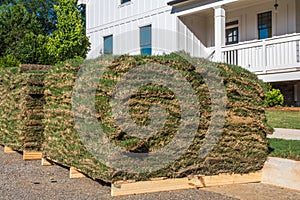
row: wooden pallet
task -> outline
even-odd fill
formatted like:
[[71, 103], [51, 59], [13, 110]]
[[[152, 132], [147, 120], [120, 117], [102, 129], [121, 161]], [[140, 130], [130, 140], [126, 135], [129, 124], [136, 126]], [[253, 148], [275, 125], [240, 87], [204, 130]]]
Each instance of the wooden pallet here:
[[70, 172], [69, 176], [71, 179], [78, 178], [84, 178], [87, 176], [77, 170], [76, 168], [72, 167], [70, 167]]
[[4, 146], [4, 152], [7, 153], [15, 153], [18, 151], [16, 151], [11, 148], [7, 146]]
[[45, 158], [42, 158], [41, 161], [41, 165], [44, 166], [52, 166], [53, 164], [53, 163]]
[[[87, 176], [79, 171], [74, 167], [70, 167], [69, 170], [69, 178], [73, 179], [76, 178], [83, 178], [87, 177]], [[50, 158], [47, 158], [43, 157], [41, 161], [42, 166], [50, 166], [56, 164], [57, 164], [63, 167], [67, 168], [69, 166], [66, 166], [59, 164], [59, 162]]]
[[252, 183], [257, 182], [261, 182], [262, 178], [262, 172], [258, 170], [258, 172], [247, 174], [242, 175], [238, 174], [222, 174], [214, 176], [195, 176], [187, 178], [163, 179], [165, 178], [159, 179], [153, 179], [149, 181], [143, 181], [137, 182], [131, 181], [127, 182], [121, 181], [115, 182], [111, 187], [111, 196], [120, 196], [137, 194], [157, 192], [186, 189], [207, 187], [224, 185], [233, 184]]
[[23, 151], [23, 160], [41, 160], [42, 158], [42, 152], [37, 152]]

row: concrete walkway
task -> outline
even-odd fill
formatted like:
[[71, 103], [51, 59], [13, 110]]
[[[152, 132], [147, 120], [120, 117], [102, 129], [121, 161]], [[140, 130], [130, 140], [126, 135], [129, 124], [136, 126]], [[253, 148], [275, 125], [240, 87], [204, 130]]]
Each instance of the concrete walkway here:
[[269, 138], [275, 138], [289, 140], [300, 140], [300, 130], [292, 129], [275, 128], [275, 130], [273, 134], [271, 135], [266, 136]]

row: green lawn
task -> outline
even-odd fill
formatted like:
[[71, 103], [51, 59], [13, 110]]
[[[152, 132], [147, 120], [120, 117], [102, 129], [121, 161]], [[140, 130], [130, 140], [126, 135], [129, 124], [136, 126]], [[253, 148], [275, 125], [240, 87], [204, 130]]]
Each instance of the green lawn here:
[[272, 110], [267, 110], [266, 112], [268, 123], [271, 127], [276, 128], [283, 128], [300, 129], [300, 112], [294, 111], [290, 111]]
[[270, 156], [284, 158], [286, 158], [300, 161], [300, 141], [294, 140], [295, 141], [291, 140], [275, 139], [268, 139], [271, 153]]

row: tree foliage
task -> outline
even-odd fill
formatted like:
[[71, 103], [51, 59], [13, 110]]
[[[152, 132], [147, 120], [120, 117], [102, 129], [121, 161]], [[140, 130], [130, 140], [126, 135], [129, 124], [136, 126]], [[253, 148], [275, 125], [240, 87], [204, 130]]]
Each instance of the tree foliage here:
[[26, 7], [27, 11], [33, 14], [37, 17], [37, 20], [41, 25], [43, 29], [44, 34], [51, 34], [55, 29], [55, 25], [57, 22], [56, 14], [53, 6], [57, 4], [57, 0], [18, 0], [20, 3]]
[[85, 30], [82, 12], [85, 10], [76, 6], [77, 0], [44, 0], [0, 0], [0, 57], [10, 55], [17, 59], [22, 63], [35, 64], [54, 64], [57, 62], [72, 58], [80, 57], [85, 58], [86, 55], [89, 48], [89, 41], [85, 34]]
[[55, 29], [55, 25], [57, 21], [55, 11], [53, 6], [57, 4], [57, 0], [0, 0], [0, 6], [1, 4], [10, 5], [20, 5], [25, 7], [27, 12], [28, 12], [35, 15], [37, 20], [41, 26], [43, 31], [45, 35], [47, 34], [51, 34]]
[[8, 51], [7, 53], [11, 54], [12, 55], [22, 63], [39, 64], [48, 64], [52, 63], [52, 58], [48, 53], [47, 49], [47, 45], [49, 38], [49, 37], [39, 34], [37, 35], [31, 32], [31, 33], [26, 34], [22, 40], [14, 43], [15, 47], [14, 51]]
[[76, 6], [77, 0], [58, 0], [58, 5], [54, 6], [57, 16], [58, 22], [56, 26], [57, 30], [53, 33], [52, 37], [50, 37], [48, 45], [48, 50], [50, 54], [55, 60], [57, 62], [63, 61], [68, 59], [82, 57], [80, 58], [85, 58], [87, 53], [89, 49], [90, 44], [85, 32], [84, 23], [83, 25], [81, 14], [79, 10]]
[[9, 52], [13, 52], [16, 48], [15, 44], [20, 41], [24, 39], [25, 35], [30, 33], [37, 34], [43, 33], [42, 32], [41, 26], [38, 22], [35, 15], [27, 12], [25, 7], [19, 4], [13, 5], [5, 5], [5, 4], [0, 7], [0, 42], [1, 40], [0, 47], [0, 56], [4, 56]]
[[20, 63], [20, 61], [15, 58], [15, 57], [11, 55], [7, 55], [3, 57], [0, 57], [0, 69], [3, 68], [7, 68], [18, 67]]

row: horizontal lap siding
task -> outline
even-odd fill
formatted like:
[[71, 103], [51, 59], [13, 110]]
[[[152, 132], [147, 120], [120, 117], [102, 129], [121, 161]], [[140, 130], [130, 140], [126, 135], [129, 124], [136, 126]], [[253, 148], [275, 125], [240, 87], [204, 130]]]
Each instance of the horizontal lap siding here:
[[113, 35], [114, 54], [140, 54], [139, 41], [139, 27], [152, 24], [152, 39], [153, 54], [157, 54], [168, 53], [176, 50], [176, 16], [171, 15], [171, 7], [167, 6], [167, 0], [154, 0], [150, 1], [144, 0], [133, 0], [130, 2], [120, 6], [120, 1], [101, 1], [91, 0], [87, 6], [87, 35], [89, 36], [91, 43], [91, 50], [88, 57], [98, 57], [103, 50], [103, 37], [109, 35]]

